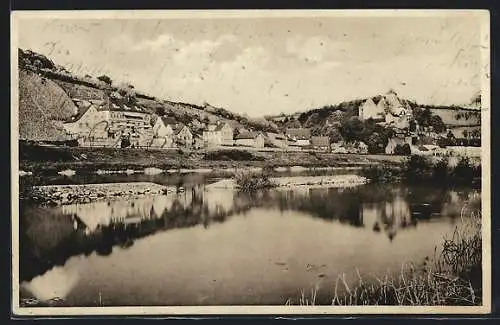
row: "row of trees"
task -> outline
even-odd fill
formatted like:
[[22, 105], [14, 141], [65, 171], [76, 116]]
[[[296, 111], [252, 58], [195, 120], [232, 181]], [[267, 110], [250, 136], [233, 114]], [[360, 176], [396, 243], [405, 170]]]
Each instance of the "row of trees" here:
[[414, 119], [410, 121], [410, 125], [409, 128], [412, 132], [416, 131], [417, 122], [420, 127], [428, 128], [432, 128], [433, 131], [437, 133], [441, 133], [446, 131], [446, 126], [441, 117], [437, 115], [432, 114], [432, 113], [428, 107], [423, 109], [418, 107], [413, 109], [413, 113]]
[[345, 141], [351, 142], [352, 141], [363, 141], [368, 147], [368, 151], [371, 153], [383, 153], [387, 145], [388, 141], [394, 134], [394, 130], [391, 128], [387, 128], [379, 125], [371, 118], [363, 121], [354, 116], [341, 122], [340, 129], [340, 133]]

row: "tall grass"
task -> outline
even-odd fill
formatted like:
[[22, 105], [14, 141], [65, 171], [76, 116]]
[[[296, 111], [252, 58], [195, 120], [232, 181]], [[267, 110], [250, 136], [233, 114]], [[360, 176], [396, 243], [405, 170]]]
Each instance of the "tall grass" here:
[[[354, 283], [347, 283], [344, 273], [338, 276], [335, 284], [333, 297], [331, 301], [331, 305], [384, 305], [427, 306], [452, 305], [456, 306], [481, 305], [482, 299], [482, 249], [480, 200], [479, 195], [474, 195], [466, 204], [462, 210], [461, 220], [452, 233], [444, 238], [441, 247], [436, 247], [433, 259], [427, 258], [420, 264], [411, 263], [403, 264], [399, 272], [387, 273], [382, 277], [373, 276], [371, 279], [363, 278], [357, 269], [358, 280]], [[313, 289], [310, 297], [305, 297], [303, 291], [298, 302], [300, 305], [314, 304], [316, 300], [317, 290]], [[291, 304], [291, 300], [287, 300], [286, 304]]]

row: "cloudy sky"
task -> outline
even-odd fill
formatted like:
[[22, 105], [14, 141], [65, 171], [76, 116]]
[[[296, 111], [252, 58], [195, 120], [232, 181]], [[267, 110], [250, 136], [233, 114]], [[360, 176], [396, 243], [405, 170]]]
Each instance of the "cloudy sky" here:
[[46, 55], [72, 72], [93, 75], [107, 74], [115, 81], [131, 82], [137, 89], [162, 98], [198, 104], [205, 102], [251, 116], [295, 112], [348, 100], [384, 93], [392, 88], [404, 97], [431, 104], [461, 104], [469, 101], [480, 88], [480, 19], [467, 15], [416, 17], [412, 16], [386, 17], [291, 17], [200, 19], [191, 18], [137, 19], [20, 19], [18, 33], [19, 47], [39, 52]]

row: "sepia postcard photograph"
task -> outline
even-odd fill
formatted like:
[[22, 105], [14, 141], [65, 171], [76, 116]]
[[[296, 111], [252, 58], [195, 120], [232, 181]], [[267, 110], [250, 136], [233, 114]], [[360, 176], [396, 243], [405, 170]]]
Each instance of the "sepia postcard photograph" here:
[[488, 10], [157, 10], [91, 11], [15, 11], [11, 12], [12, 312], [18, 316], [262, 314], [483, 314], [491, 311], [490, 108], [490, 16]]

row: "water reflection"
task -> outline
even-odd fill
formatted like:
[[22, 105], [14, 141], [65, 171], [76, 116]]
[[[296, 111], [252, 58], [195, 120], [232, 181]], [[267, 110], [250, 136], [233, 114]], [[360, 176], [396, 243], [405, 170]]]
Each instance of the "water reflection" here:
[[[93, 253], [102, 256], [109, 256], [116, 247], [127, 249], [133, 246], [138, 239], [171, 229], [199, 226], [209, 229], [212, 224], [224, 222], [232, 217], [244, 215], [253, 208], [281, 211], [297, 211], [315, 218], [386, 235], [389, 241], [394, 241], [399, 232], [411, 228], [416, 228], [419, 222], [430, 222], [435, 219], [460, 217], [460, 209], [470, 190], [456, 190], [432, 189], [423, 187], [367, 186], [345, 189], [303, 189], [263, 191], [251, 195], [223, 189], [205, 190], [203, 185], [198, 185], [179, 193], [129, 200], [107, 201], [50, 208], [26, 205], [21, 207], [20, 276], [22, 281], [28, 281], [60, 265], [64, 265], [70, 257], [78, 255], [88, 256]], [[71, 283], [71, 277], [61, 282]]]

